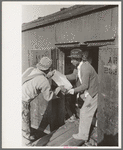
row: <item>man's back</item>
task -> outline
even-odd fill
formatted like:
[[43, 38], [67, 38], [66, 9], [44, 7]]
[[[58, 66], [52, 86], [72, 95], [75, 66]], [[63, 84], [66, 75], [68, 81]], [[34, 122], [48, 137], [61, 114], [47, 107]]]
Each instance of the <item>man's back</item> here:
[[39, 73], [41, 74], [37, 76], [30, 80], [26, 82], [22, 85], [22, 100], [27, 101], [33, 99], [41, 92], [43, 93], [44, 97], [46, 100], [50, 100], [53, 95], [53, 92], [50, 91], [50, 87], [51, 88], [48, 80], [45, 76], [45, 73], [44, 73], [36, 68], [28, 75], [30, 76], [35, 74], [39, 74]]
[[86, 83], [84, 84], [88, 84], [88, 89], [87, 89], [89, 93], [92, 97], [96, 94], [97, 94], [98, 90], [98, 76], [95, 70], [92, 65], [88, 62], [84, 62], [81, 67], [80, 70], [80, 72], [83, 84]]

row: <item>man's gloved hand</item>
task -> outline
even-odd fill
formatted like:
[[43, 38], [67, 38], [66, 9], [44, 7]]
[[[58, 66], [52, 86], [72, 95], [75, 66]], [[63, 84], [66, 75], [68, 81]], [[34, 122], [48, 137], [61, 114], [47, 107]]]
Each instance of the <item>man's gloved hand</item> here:
[[71, 89], [66, 93], [71, 94], [73, 95], [74, 93], [74, 89]]
[[54, 71], [50, 71], [46, 76], [48, 79], [52, 77], [54, 74], [56, 70], [52, 70]]
[[67, 90], [63, 85], [61, 87], [60, 85], [61, 92], [64, 94], [66, 94]]

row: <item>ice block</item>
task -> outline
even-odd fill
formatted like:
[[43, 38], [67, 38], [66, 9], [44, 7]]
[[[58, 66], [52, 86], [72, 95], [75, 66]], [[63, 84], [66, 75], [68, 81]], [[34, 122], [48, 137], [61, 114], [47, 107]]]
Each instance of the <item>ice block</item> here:
[[59, 72], [60, 71], [55, 70], [55, 72], [53, 76], [52, 77], [52, 78], [54, 81], [58, 86], [64, 86], [64, 88], [67, 88], [65, 89], [70, 90], [72, 88], [72, 84], [67, 80], [66, 76]]

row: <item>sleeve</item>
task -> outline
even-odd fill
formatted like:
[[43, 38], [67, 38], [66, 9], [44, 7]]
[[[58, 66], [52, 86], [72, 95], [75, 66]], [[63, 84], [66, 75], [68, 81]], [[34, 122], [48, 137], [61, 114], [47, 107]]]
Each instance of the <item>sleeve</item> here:
[[41, 90], [41, 94], [42, 93], [45, 100], [49, 101], [54, 97], [56, 96], [52, 90], [51, 91], [51, 87], [49, 81], [46, 79], [45, 79], [41, 86], [42, 86]]
[[82, 92], [82, 93], [86, 90], [88, 89], [89, 85], [89, 83], [90, 73], [88, 69], [85, 69], [81, 70], [81, 72], [82, 76], [81, 74], [82, 80], [82, 84], [74, 89], [74, 92], [77, 93]]
[[66, 78], [71, 81], [74, 80], [76, 80], [77, 70], [78, 69], [74, 69], [73, 73], [68, 75], [66, 75]]

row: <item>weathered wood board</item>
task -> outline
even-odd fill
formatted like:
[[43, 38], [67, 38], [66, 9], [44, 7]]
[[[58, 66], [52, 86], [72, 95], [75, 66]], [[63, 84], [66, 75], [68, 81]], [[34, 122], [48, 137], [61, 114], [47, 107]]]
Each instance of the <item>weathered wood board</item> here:
[[73, 123], [69, 122], [66, 123], [66, 124], [59, 128], [60, 129], [55, 130], [49, 134], [44, 137], [41, 138], [34, 142], [32, 145], [38, 146], [42, 146], [46, 145], [47, 146], [51, 146], [56, 145], [54, 146], [58, 145], [58, 146], [65, 142], [66, 140], [67, 139], [72, 137], [72, 134], [77, 133], [78, 127], [78, 121], [77, 121]]

